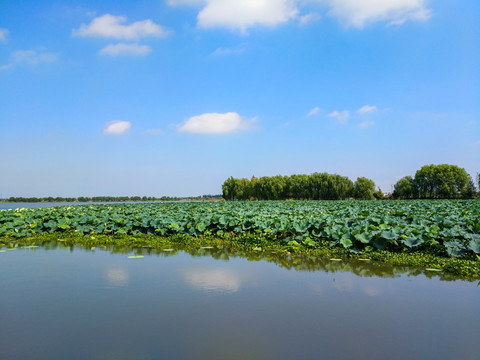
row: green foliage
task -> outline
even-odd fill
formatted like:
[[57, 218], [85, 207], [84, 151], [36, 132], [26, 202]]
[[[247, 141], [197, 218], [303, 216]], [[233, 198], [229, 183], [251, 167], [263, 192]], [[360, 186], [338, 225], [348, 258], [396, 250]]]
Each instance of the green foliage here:
[[412, 177], [410, 176], [406, 176], [401, 179], [395, 184], [394, 189], [393, 195], [395, 198], [406, 199], [411, 199], [415, 197], [415, 193], [416, 193], [414, 181]]
[[385, 199], [385, 195], [381, 189], [379, 188], [378, 187], [377, 191], [375, 191], [373, 195], [376, 200], [381, 200]]
[[358, 177], [354, 185], [353, 194], [355, 199], [364, 200], [373, 200], [374, 198], [375, 187], [375, 183], [371, 180], [364, 177]]
[[0, 236], [10, 236], [20, 238], [30, 237], [37, 234], [138, 235], [176, 236], [181, 235], [201, 237], [213, 234], [219, 237], [230, 238], [246, 235], [258, 236], [270, 242], [286, 243], [292, 241], [314, 248], [321, 243], [348, 249], [353, 252], [374, 249], [385, 249], [389, 250], [412, 249], [418, 250], [431, 249], [444, 255], [470, 257], [480, 252], [480, 200], [409, 200], [405, 201], [293, 201], [277, 202], [273, 201], [194, 203], [159, 203], [67, 206], [35, 209], [0, 210]]
[[445, 164], [437, 165], [433, 165], [424, 166], [416, 172], [414, 179], [415, 192], [417, 193], [419, 198], [437, 198], [441, 199], [456, 198], [472, 198], [474, 191], [473, 181], [465, 170], [454, 165], [449, 165]]
[[268, 177], [267, 176], [259, 178], [252, 177], [251, 180], [245, 179], [236, 179], [231, 177], [223, 183], [222, 188], [224, 199], [229, 200], [283, 200], [287, 199], [306, 200], [342, 200], [352, 197], [353, 183], [350, 179], [336, 174], [318, 173], [314, 173], [310, 175], [301, 175], [283, 176], [279, 175]]
[[473, 198], [475, 194], [475, 185], [473, 180], [464, 169], [454, 165], [440, 164], [442, 165], [425, 165], [415, 173], [415, 177], [407, 176], [401, 179], [395, 184], [394, 188], [393, 197], [400, 199], [411, 199], [415, 198], [426, 199], [443, 199], [466, 198]]

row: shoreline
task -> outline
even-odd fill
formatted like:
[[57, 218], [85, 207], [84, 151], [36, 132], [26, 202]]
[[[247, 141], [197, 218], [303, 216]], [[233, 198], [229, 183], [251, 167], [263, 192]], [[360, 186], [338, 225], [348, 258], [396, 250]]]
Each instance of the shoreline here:
[[217, 237], [213, 236], [195, 237], [181, 234], [164, 237], [153, 235], [83, 235], [72, 233], [53, 233], [51, 234], [38, 234], [28, 237], [21, 238], [9, 236], [0, 237], [0, 251], [19, 247], [52, 246], [81, 247], [92, 250], [98, 247], [109, 249], [123, 249], [137, 253], [153, 251], [185, 251], [194, 255], [199, 251], [208, 255], [238, 256], [257, 261], [262, 260], [272, 261], [287, 268], [295, 268], [296, 263], [303, 263], [308, 271], [315, 271], [315, 262], [365, 262], [374, 267], [390, 266], [406, 267], [411, 270], [444, 276], [448, 280], [460, 280], [475, 281], [480, 280], [480, 257], [452, 258], [438, 255], [433, 249], [429, 251], [408, 250], [396, 251], [377, 250], [354, 253], [343, 248], [329, 246], [325, 244], [321, 244], [313, 249], [300, 244], [296, 245], [285, 245], [268, 239], [260, 235], [237, 235], [233, 237]]

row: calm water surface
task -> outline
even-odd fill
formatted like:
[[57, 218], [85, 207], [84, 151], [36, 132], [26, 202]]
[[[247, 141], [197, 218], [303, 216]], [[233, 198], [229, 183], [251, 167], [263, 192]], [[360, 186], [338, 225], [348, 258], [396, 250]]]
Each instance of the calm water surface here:
[[424, 275], [361, 276], [339, 270], [319, 271], [301, 271], [289, 270], [267, 261], [251, 261], [241, 258], [217, 260], [209, 256], [193, 257], [187, 253], [151, 255], [131, 260], [127, 254], [115, 254], [100, 250], [34, 248], [0, 252], [0, 359], [295, 359], [478, 359], [480, 352], [480, 289], [475, 282], [455, 281], [440, 281], [439, 277], [428, 278]]
[[10, 203], [6, 202], [4, 203], [0, 202], [0, 210], [16, 209], [21, 208], [41, 208], [61, 206], [69, 206], [86, 205], [117, 204], [129, 204], [150, 203], [148, 202], [142, 202], [140, 201], [136, 202], [127, 201], [123, 202], [24, 202], [26, 203], [20, 202]]
[[68, 203], [64, 202], [62, 203], [48, 202], [44, 203], [40, 202], [14, 203], [7, 203], [9, 202], [4, 203], [0, 202], [0, 210], [4, 209], [5, 210], [11, 209], [26, 208], [43, 208], [47, 207], [64, 206], [72, 205], [91, 204], [89, 203], [80, 203], [76, 202]]

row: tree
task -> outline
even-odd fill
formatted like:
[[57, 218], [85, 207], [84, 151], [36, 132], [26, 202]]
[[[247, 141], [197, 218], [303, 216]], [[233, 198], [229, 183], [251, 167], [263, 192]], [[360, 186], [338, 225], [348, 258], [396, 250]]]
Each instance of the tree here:
[[364, 200], [374, 200], [375, 184], [372, 180], [364, 177], [359, 177], [354, 184], [353, 194], [355, 199]]
[[233, 177], [233, 176], [226, 180], [222, 186], [223, 199], [227, 200], [234, 200], [238, 199], [238, 195], [239, 187], [238, 180], [234, 178]]
[[473, 181], [465, 170], [455, 165], [442, 164], [438, 165], [426, 165], [416, 172], [414, 180], [414, 184], [420, 198], [447, 198], [470, 197], [472, 196], [472, 188], [471, 188]]
[[249, 187], [250, 200], [256, 200], [259, 198], [257, 193], [256, 192], [256, 184], [258, 180], [255, 176], [252, 176], [250, 180]]
[[[332, 199], [342, 200], [351, 197], [353, 192], [354, 184], [349, 178], [336, 174], [330, 175], [331, 187], [331, 191]], [[382, 195], [383, 198], [383, 192]]]
[[474, 197], [476, 192], [475, 189], [475, 185], [473, 180], [469, 175], [469, 182], [462, 194], [462, 197], [467, 198], [472, 198]]
[[298, 175], [299, 174], [294, 174], [287, 178], [286, 183], [286, 192], [287, 198], [298, 199], [309, 199], [308, 188], [309, 176], [304, 174]]
[[236, 179], [232, 177], [226, 180], [222, 186], [223, 197], [227, 200], [282, 200], [286, 199], [333, 200], [346, 199], [352, 197], [354, 185], [352, 181], [347, 177], [341, 176], [337, 174], [319, 173], [314, 173], [310, 175], [296, 175], [286, 176], [278, 175], [270, 177], [266, 177], [257, 178], [253, 176], [250, 180], [246, 179]]
[[406, 176], [402, 178], [394, 185], [394, 190], [393, 195], [395, 198], [408, 199], [414, 198], [415, 194], [415, 185], [412, 177], [410, 176]]
[[375, 191], [373, 195], [376, 200], [382, 200], [386, 197], [385, 196], [382, 190], [378, 187], [377, 191]]

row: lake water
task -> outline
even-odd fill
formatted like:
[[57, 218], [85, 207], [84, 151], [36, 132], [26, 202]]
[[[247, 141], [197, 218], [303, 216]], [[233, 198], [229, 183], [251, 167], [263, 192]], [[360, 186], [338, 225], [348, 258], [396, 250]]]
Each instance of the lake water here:
[[70, 206], [85, 205], [108, 204], [123, 204], [142, 203], [146, 202], [29, 202], [21, 203], [23, 202], [10, 203], [6, 202], [2, 203], [0, 201], [0, 210], [4, 209], [5, 210], [11, 209], [26, 208], [40, 208], [62, 206]]
[[[102, 205], [125, 204], [131, 204], [154, 203], [168, 203], [169, 201], [156, 201], [152, 202], [146, 201], [130, 201], [116, 202], [112, 201], [110, 202], [23, 202], [25, 203], [19, 202], [10, 203], [6, 202], [0, 202], [0, 210], [16, 209], [21, 208], [40, 208], [62, 206], [66, 206], [89, 205]], [[182, 203], [183, 202], [193, 202], [188, 200], [180, 200], [178, 201], [170, 201], [172, 202]]]
[[40, 202], [16, 203], [1, 203], [0, 201], [0, 210], [4, 209], [5, 210], [11, 209], [26, 208], [42, 208], [47, 207], [62, 206], [71, 205], [92, 204], [90, 203], [80, 203], [76, 202], [72, 203], [60, 203], [48, 202], [44, 203]]
[[[59, 247], [49, 249], [41, 248], [6, 250], [0, 253], [0, 359], [143, 359], [427, 359], [478, 359], [480, 352], [480, 290], [476, 282], [456, 281], [441, 281], [437, 274], [429, 278], [424, 274], [400, 273], [386, 269], [381, 272], [387, 277], [378, 276], [368, 270], [368, 265], [356, 272], [343, 271], [342, 263], [332, 262], [332, 267], [320, 266], [326, 270], [310, 271], [290, 270], [268, 261], [249, 261], [243, 258], [214, 259], [210, 256], [193, 256], [185, 252], [152, 254], [141, 258], [127, 258], [134, 253], [112, 253], [104, 250], [66, 249]], [[356, 265], [346, 264], [354, 271]]]

